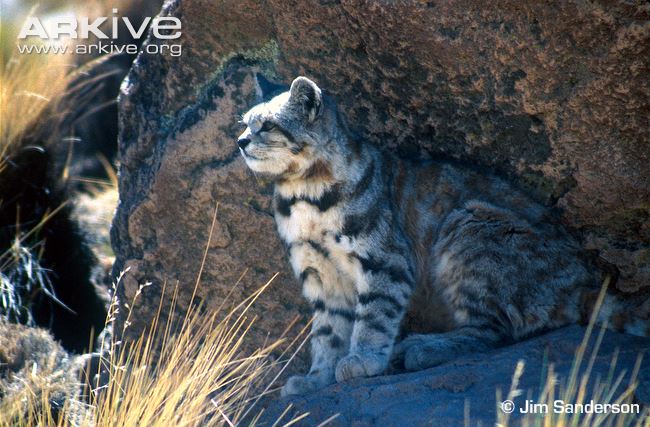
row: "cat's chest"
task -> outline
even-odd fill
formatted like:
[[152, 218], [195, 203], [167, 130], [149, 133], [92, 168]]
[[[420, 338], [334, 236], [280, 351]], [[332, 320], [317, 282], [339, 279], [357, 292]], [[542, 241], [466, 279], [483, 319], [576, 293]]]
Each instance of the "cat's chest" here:
[[300, 250], [314, 251], [318, 252], [318, 263], [326, 262], [333, 266], [338, 278], [330, 280], [337, 283], [358, 281], [361, 274], [360, 264], [350, 255], [354, 250], [348, 239], [340, 235], [343, 222], [343, 215], [340, 208], [333, 207], [324, 212], [307, 203], [300, 202], [293, 205], [289, 216], [279, 215], [276, 211], [276, 222], [280, 236], [287, 244], [296, 248], [290, 253], [304, 259], [304, 253], [300, 254]]
[[319, 207], [304, 201], [297, 201], [291, 205], [290, 209], [286, 212], [282, 213], [276, 212], [275, 218], [279, 235], [286, 243], [290, 244], [294, 242], [311, 240], [316, 241], [323, 241], [327, 236], [336, 234], [342, 229], [343, 217], [341, 210], [335, 206], [323, 211]]

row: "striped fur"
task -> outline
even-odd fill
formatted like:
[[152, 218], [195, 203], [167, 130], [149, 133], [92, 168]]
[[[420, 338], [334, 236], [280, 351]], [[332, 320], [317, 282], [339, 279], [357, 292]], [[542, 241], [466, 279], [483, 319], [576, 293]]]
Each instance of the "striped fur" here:
[[[585, 306], [599, 290], [599, 276], [583, 256], [577, 242], [555, 222], [547, 210], [497, 178], [443, 162], [413, 163], [395, 158], [368, 144], [363, 144], [351, 137], [333, 102], [311, 81], [301, 76], [294, 81], [290, 90], [252, 108], [242, 119], [247, 127], [238, 140], [242, 154], [251, 171], [275, 180], [275, 215], [279, 234], [288, 247], [292, 268], [313, 308], [312, 345], [312, 368], [306, 376], [292, 377], [283, 389], [283, 394], [302, 394], [336, 381], [383, 373], [392, 359], [412, 370], [427, 368], [469, 352], [484, 351], [541, 331], [584, 320]], [[609, 295], [602, 320], [615, 319], [620, 329], [648, 333], [647, 311], [637, 316], [621, 317], [622, 301]], [[402, 322], [416, 323], [424, 333], [408, 337], [395, 346]]]

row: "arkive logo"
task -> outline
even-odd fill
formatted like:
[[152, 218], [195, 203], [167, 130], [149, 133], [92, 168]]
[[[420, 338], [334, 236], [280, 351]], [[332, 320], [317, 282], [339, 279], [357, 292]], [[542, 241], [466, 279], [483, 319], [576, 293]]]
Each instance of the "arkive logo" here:
[[[27, 41], [31, 38], [37, 38], [47, 43], [42, 45], [24, 44], [18, 43], [19, 53], [65, 53], [82, 54], [97, 53], [101, 54], [116, 53], [124, 53], [133, 54], [138, 53], [138, 44], [116, 44], [115, 42], [126, 32], [130, 38], [137, 41], [143, 37], [150, 25], [152, 38], [164, 41], [178, 40], [181, 36], [182, 25], [179, 18], [162, 16], [154, 17], [145, 17], [139, 25], [132, 22], [129, 17], [114, 16], [118, 13], [118, 8], [113, 8], [111, 17], [98, 17], [92, 20], [88, 17], [65, 15], [42, 19], [36, 16], [29, 16], [25, 21], [18, 35], [18, 39]], [[182, 44], [172, 44], [166, 43], [150, 43], [143, 47], [142, 51], [150, 54], [167, 53], [173, 56], [180, 56], [182, 52]], [[58, 42], [66, 40], [91, 40], [92, 38], [98, 42], [77, 44], [71, 48]], [[109, 29], [99, 27], [108, 22], [110, 23]]]

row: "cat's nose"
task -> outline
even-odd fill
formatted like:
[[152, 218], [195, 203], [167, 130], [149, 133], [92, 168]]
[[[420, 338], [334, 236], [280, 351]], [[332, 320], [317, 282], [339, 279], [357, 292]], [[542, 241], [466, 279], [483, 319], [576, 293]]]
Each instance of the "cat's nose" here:
[[251, 142], [250, 139], [246, 138], [239, 138], [237, 141], [238, 146], [243, 150], [245, 149], [247, 145]]

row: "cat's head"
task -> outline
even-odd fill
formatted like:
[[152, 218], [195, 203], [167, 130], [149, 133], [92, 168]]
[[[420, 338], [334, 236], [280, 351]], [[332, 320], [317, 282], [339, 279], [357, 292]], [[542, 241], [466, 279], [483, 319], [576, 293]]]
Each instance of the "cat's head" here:
[[[272, 179], [286, 179], [303, 176], [316, 164], [327, 159], [327, 143], [332, 139], [330, 135], [336, 120], [336, 115], [329, 111], [334, 108], [325, 102], [321, 89], [312, 81], [305, 77], [297, 77], [292, 83], [290, 88], [267, 101], [257, 105], [244, 114], [241, 123], [247, 127], [238, 138], [237, 142], [240, 151], [247, 165], [252, 171]], [[265, 89], [258, 79], [258, 89]], [[277, 86], [271, 89], [277, 92]]]

